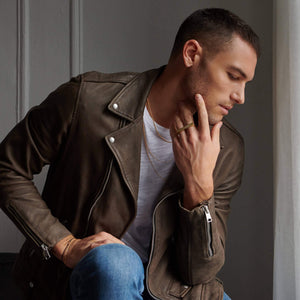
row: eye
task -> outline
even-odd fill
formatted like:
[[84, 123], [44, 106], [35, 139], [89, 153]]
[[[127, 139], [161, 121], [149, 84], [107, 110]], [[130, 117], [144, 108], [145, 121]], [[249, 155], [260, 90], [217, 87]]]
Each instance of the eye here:
[[228, 75], [230, 79], [235, 80], [239, 80], [239, 77], [232, 74], [233, 73], [228, 72]]

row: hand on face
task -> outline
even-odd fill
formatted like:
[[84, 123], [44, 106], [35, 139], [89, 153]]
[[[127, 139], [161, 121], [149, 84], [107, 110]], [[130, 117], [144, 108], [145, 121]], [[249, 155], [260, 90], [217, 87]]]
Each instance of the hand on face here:
[[173, 144], [173, 148], [176, 165], [181, 172], [183, 176], [185, 184], [184, 197], [183, 204], [185, 208], [190, 209], [194, 208], [203, 201], [207, 200], [212, 196], [214, 187], [213, 182], [213, 172], [219, 154], [220, 148], [219, 136], [222, 123], [221, 121], [216, 123], [210, 131], [208, 115], [204, 100], [200, 94], [195, 94], [195, 105], [198, 117], [198, 126], [192, 126], [178, 133], [178, 130], [193, 121], [194, 107], [187, 103], [180, 103], [172, 124], [170, 128]]

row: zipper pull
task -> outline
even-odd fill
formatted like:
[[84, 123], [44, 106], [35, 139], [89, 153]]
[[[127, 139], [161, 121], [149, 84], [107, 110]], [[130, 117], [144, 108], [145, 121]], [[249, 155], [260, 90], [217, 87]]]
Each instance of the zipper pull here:
[[210, 222], [208, 223], [212, 222], [212, 218], [209, 210], [208, 205], [204, 205], [203, 208], [206, 218], [207, 222]]
[[41, 246], [43, 254], [44, 259], [47, 260], [51, 258], [51, 255], [50, 255], [48, 246], [44, 245], [46, 244], [41, 244]]

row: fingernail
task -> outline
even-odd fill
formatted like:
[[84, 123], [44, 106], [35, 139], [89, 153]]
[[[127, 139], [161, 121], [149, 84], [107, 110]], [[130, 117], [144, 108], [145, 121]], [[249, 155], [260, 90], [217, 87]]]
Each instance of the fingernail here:
[[202, 98], [200, 94], [195, 94], [195, 98], [198, 100], [201, 100]]

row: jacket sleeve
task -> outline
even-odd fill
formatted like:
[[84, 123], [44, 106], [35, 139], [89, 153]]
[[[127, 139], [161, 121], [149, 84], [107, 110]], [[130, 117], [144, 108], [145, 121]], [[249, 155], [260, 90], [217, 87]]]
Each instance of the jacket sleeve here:
[[42, 167], [55, 161], [56, 157], [62, 152], [67, 141], [67, 134], [72, 124], [72, 120], [76, 111], [76, 105], [79, 92], [79, 84], [74, 81], [72, 81], [63, 85], [49, 95], [43, 103], [31, 109], [22, 121], [16, 125], [3, 141], [0, 145], [0, 204], [2, 209], [23, 233], [26, 237], [35, 243], [43, 252], [45, 258], [49, 258], [49, 253], [48, 248], [52, 247], [61, 239], [70, 233], [51, 212], [37, 190], [33, 182], [33, 175], [41, 172]]
[[244, 161], [244, 149], [243, 140], [240, 138], [234, 150], [223, 155], [217, 164], [214, 177], [221, 177], [221, 182], [216, 184], [212, 198], [190, 211], [182, 207], [179, 200], [179, 217], [176, 248], [176, 257], [180, 275], [182, 280], [187, 284], [192, 285], [209, 282], [214, 278], [224, 264], [225, 256], [226, 223], [230, 210], [230, 200], [240, 186]]

